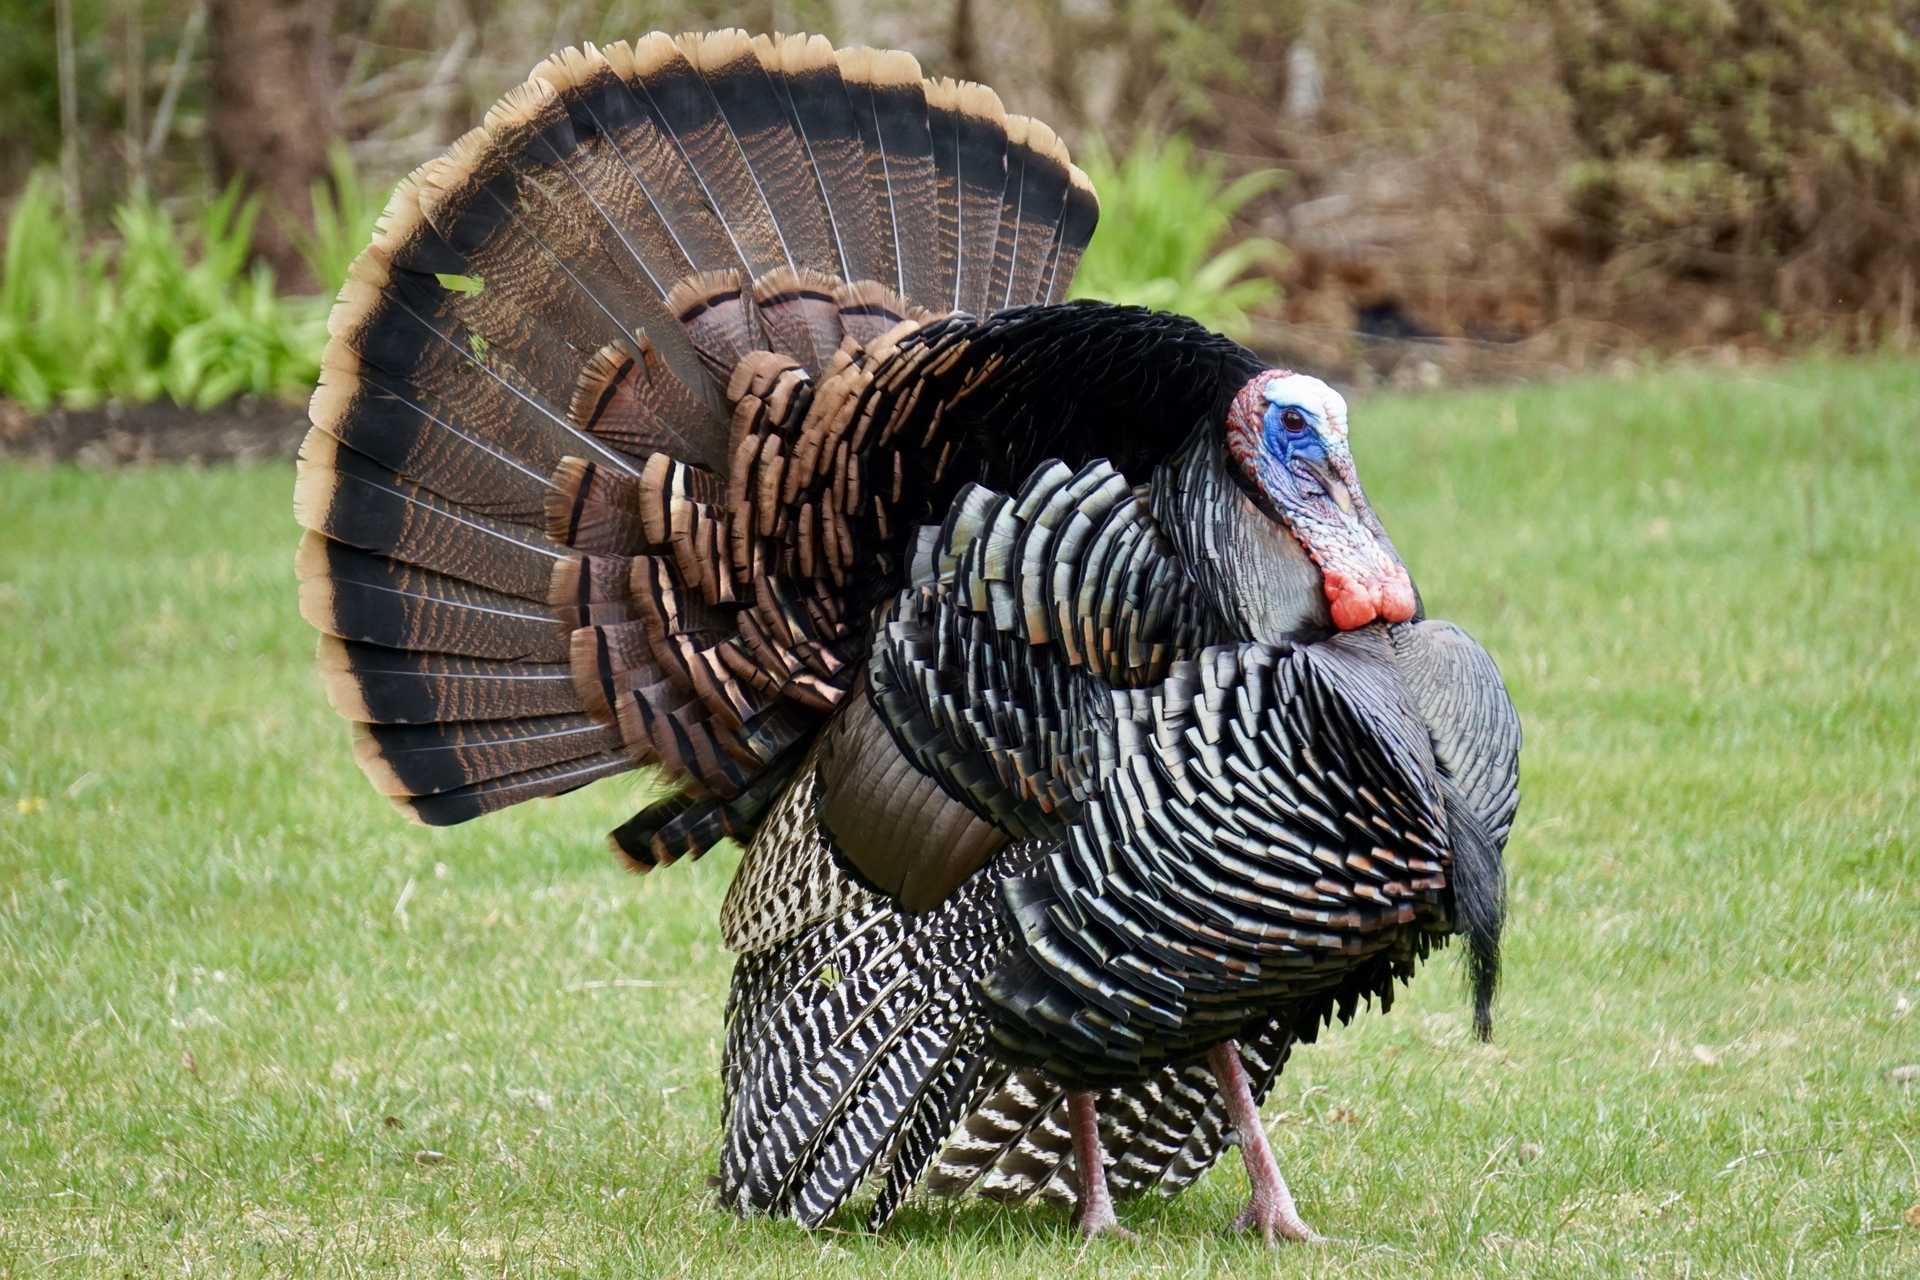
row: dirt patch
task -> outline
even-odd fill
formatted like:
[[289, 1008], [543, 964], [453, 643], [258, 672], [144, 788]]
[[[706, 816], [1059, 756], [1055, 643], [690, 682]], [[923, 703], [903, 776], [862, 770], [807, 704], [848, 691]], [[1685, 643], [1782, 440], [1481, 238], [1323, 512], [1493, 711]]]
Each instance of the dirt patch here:
[[242, 400], [209, 410], [184, 409], [169, 402], [135, 405], [113, 405], [91, 410], [57, 410], [34, 416], [14, 404], [0, 403], [0, 460], [43, 463], [74, 462], [84, 467], [102, 468], [155, 462], [246, 465], [294, 458], [308, 425], [304, 407], [271, 401]]

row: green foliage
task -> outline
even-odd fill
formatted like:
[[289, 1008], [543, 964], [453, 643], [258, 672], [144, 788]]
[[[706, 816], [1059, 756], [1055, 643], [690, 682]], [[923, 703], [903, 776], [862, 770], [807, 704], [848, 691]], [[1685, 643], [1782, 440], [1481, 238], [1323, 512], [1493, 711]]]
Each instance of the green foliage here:
[[1756, 379], [1689, 374], [1357, 402], [1353, 442], [1369, 492], [1436, 614], [1464, 624], [1498, 660], [1524, 721], [1523, 800], [1510, 849], [1513, 929], [1494, 1045], [1473, 1042], [1453, 956], [1436, 955], [1386, 1015], [1372, 1008], [1295, 1050], [1264, 1117], [1302, 1212], [1330, 1241], [1271, 1253], [1226, 1227], [1247, 1189], [1233, 1153], [1183, 1197], [1120, 1206], [1138, 1240], [1082, 1243], [1056, 1206], [915, 1201], [887, 1233], [817, 1232], [719, 1213], [704, 1177], [717, 1167], [720, 1037], [730, 966], [715, 920], [737, 852], [634, 877], [612, 866], [602, 835], [647, 799], [627, 778], [441, 831], [409, 827], [367, 784], [313, 671], [313, 637], [291, 589], [290, 468], [143, 468], [108, 474], [0, 467], [0, 1027], [0, 1271], [66, 1278], [284, 1276], [1044, 1277], [1639, 1278], [1920, 1276], [1920, 1232], [1900, 1219], [1920, 1198], [1920, 1084], [1888, 1077], [1920, 1051], [1920, 698], [1920, 365], [1891, 361], [1775, 367]]
[[1072, 295], [1177, 311], [1230, 334], [1246, 331], [1247, 310], [1279, 298], [1280, 288], [1270, 277], [1247, 277], [1256, 267], [1286, 263], [1286, 249], [1270, 239], [1256, 236], [1217, 250], [1232, 229], [1233, 216], [1250, 200], [1285, 183], [1287, 174], [1277, 169], [1258, 170], [1227, 184], [1219, 158], [1198, 163], [1192, 141], [1177, 135], [1162, 142], [1142, 136], [1122, 163], [1116, 163], [1105, 145], [1096, 138], [1081, 159], [1101, 201], [1101, 218], [1072, 287]]
[[38, 411], [57, 403], [83, 408], [110, 398], [139, 403], [166, 396], [183, 405], [208, 406], [243, 394], [295, 397], [312, 385], [325, 339], [323, 298], [278, 298], [270, 269], [248, 262], [257, 202], [241, 200], [237, 186], [207, 205], [193, 224], [183, 229], [164, 210], [140, 198], [115, 211], [118, 247], [86, 249], [61, 213], [55, 182], [42, 173], [34, 178], [11, 212], [0, 291], [0, 393]]
[[100, 255], [84, 255], [62, 216], [56, 181], [45, 173], [37, 174], [16, 203], [8, 222], [4, 259], [0, 261], [0, 392], [32, 409], [43, 409], [60, 394], [74, 390], [80, 378], [80, 356], [94, 341], [105, 274]]
[[327, 296], [334, 296], [346, 280], [352, 262], [372, 240], [376, 223], [386, 203], [387, 193], [363, 185], [344, 144], [336, 142], [329, 148], [330, 180], [313, 182], [311, 192], [314, 231], [297, 226], [288, 229], [297, 247]]

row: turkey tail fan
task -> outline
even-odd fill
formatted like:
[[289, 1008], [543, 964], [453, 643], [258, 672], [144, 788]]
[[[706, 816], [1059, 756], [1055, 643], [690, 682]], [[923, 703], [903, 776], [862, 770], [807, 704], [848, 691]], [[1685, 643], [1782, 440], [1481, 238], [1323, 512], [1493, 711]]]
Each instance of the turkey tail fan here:
[[570, 715], [509, 720], [397, 726], [364, 726], [355, 735], [356, 756], [382, 794], [403, 797], [432, 796], [591, 756], [619, 756], [619, 732], [581, 713]]
[[364, 724], [402, 724], [546, 717], [577, 711], [580, 706], [568, 664], [484, 660], [406, 650], [346, 640], [324, 633], [319, 646], [319, 665], [331, 702], [344, 718]]
[[707, 57], [719, 68], [732, 63], [741, 51], [753, 58], [746, 38], [738, 32], [727, 31], [672, 39], [656, 31], [633, 45], [629, 83], [649, 105], [657, 121], [723, 225], [749, 278], [795, 264], [779, 223], [716, 98], [713, 85], [694, 60]]
[[684, 791], [667, 797], [648, 806], [608, 835], [609, 849], [637, 870], [649, 870], [673, 859], [662, 852], [670, 848], [660, 834], [703, 805], [698, 798]]
[[956, 82], [943, 78], [926, 80], [923, 84], [934, 172], [935, 202], [938, 231], [936, 246], [940, 255], [942, 275], [954, 286], [946, 297], [935, 302], [938, 310], [964, 309], [959, 301], [962, 211], [960, 195], [959, 120]]
[[559, 663], [569, 659], [567, 640], [548, 610], [525, 599], [354, 548], [310, 532], [304, 537], [295, 561], [303, 615], [326, 635], [403, 650], [510, 662]]
[[929, 82], [926, 91], [940, 185], [942, 222], [952, 224], [956, 256], [954, 308], [982, 316], [999, 307], [990, 300], [990, 288], [1008, 184], [1007, 115], [996, 93], [981, 84], [943, 79]]
[[1090, 240], [1098, 220], [1098, 199], [1091, 181], [1083, 171], [1070, 164], [1068, 186], [1064, 205], [1054, 240], [1052, 258], [1047, 275], [1046, 304], [1063, 303], [1086, 246]]
[[683, 791], [651, 805], [608, 835], [609, 847], [634, 870], [644, 871], [676, 861], [682, 854], [696, 856], [724, 838], [747, 839], [774, 805], [800, 763], [810, 742], [802, 739], [774, 758], [731, 802], [715, 798], [699, 799]]
[[[896, 292], [900, 289], [898, 253], [891, 227], [890, 200], [870, 183], [865, 144], [832, 43], [820, 35], [755, 36], [754, 47], [783, 101], [798, 143], [813, 165], [839, 258], [833, 269], [846, 282], [873, 280]], [[883, 236], [880, 209], [888, 208], [887, 231]]]
[[[776, 88], [760, 50], [743, 31], [730, 30], [679, 38], [677, 43], [699, 74], [738, 150], [738, 159], [771, 220], [789, 269], [836, 275], [843, 266], [817, 172], [793, 123], [787, 96]], [[769, 274], [769, 270], [755, 269], [755, 277]]]
[[1047, 272], [1054, 259], [1054, 246], [1073, 170], [1066, 150], [1056, 135], [1045, 123], [1019, 116], [1006, 117], [1008, 139], [1006, 193], [989, 292], [996, 309], [1046, 301], [1049, 282]]
[[659, 451], [692, 461], [708, 461], [721, 446], [710, 414], [685, 383], [669, 371], [650, 342], [643, 335], [638, 350], [618, 339], [590, 357], [581, 373], [567, 412], [570, 425], [631, 457], [645, 457]]
[[723, 31], [566, 50], [542, 62], [448, 150], [401, 181], [335, 303], [296, 488], [302, 611], [323, 634], [319, 661], [330, 701], [355, 728], [356, 756], [378, 790], [422, 822], [451, 823], [625, 770], [659, 765], [689, 793], [624, 825], [610, 840], [637, 868], [659, 865], [754, 831], [780, 798], [813, 736], [852, 683], [867, 607], [898, 575], [887, 511], [916, 460], [875, 454], [886, 423], [915, 411], [918, 389], [873, 380], [907, 334], [957, 307], [979, 312], [1044, 300], [1069, 272], [1093, 225], [1064, 150], [1046, 126], [1009, 115], [983, 86], [925, 81], [910, 54]]

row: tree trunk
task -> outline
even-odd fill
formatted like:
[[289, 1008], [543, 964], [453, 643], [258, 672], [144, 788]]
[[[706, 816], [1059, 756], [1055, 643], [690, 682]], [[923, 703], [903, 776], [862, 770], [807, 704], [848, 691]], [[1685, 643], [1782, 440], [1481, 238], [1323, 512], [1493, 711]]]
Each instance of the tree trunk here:
[[302, 292], [318, 285], [287, 232], [288, 226], [312, 227], [311, 184], [328, 176], [327, 147], [339, 132], [330, 30], [336, 0], [211, 0], [208, 10], [209, 46], [208, 129], [218, 177], [222, 184], [237, 176], [263, 197], [263, 211], [255, 229], [255, 254], [273, 267], [283, 288]]
[[982, 83], [986, 78], [980, 64], [980, 52], [973, 0], [956, 0], [948, 41], [948, 53], [953, 77]]

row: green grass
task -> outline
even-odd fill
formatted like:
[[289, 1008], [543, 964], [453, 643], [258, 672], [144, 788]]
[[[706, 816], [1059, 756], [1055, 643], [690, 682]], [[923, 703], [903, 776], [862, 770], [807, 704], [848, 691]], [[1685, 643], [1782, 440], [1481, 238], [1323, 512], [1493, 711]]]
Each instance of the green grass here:
[[1528, 728], [1507, 983], [1493, 1047], [1471, 1041], [1456, 961], [1432, 963], [1401, 1004], [1300, 1050], [1266, 1109], [1280, 1156], [1310, 1220], [1341, 1242], [1268, 1254], [1224, 1231], [1245, 1184], [1231, 1161], [1183, 1199], [1122, 1210], [1141, 1240], [1082, 1247], [1056, 1210], [917, 1206], [879, 1238], [736, 1220], [711, 1209], [703, 1179], [716, 1162], [717, 1052], [728, 965], [713, 923], [731, 856], [635, 879], [611, 867], [600, 836], [636, 803], [624, 779], [449, 832], [409, 828], [363, 784], [309, 666], [313, 638], [295, 613], [288, 470], [0, 471], [0, 1255], [14, 1271], [64, 1275], [1308, 1275], [1915, 1276], [1920, 1232], [1899, 1219], [1920, 1197], [1920, 1089], [1886, 1073], [1919, 1057], [1920, 932], [1920, 366], [1887, 362], [1364, 402], [1354, 412], [1362, 473], [1436, 612], [1466, 624], [1500, 660]]

